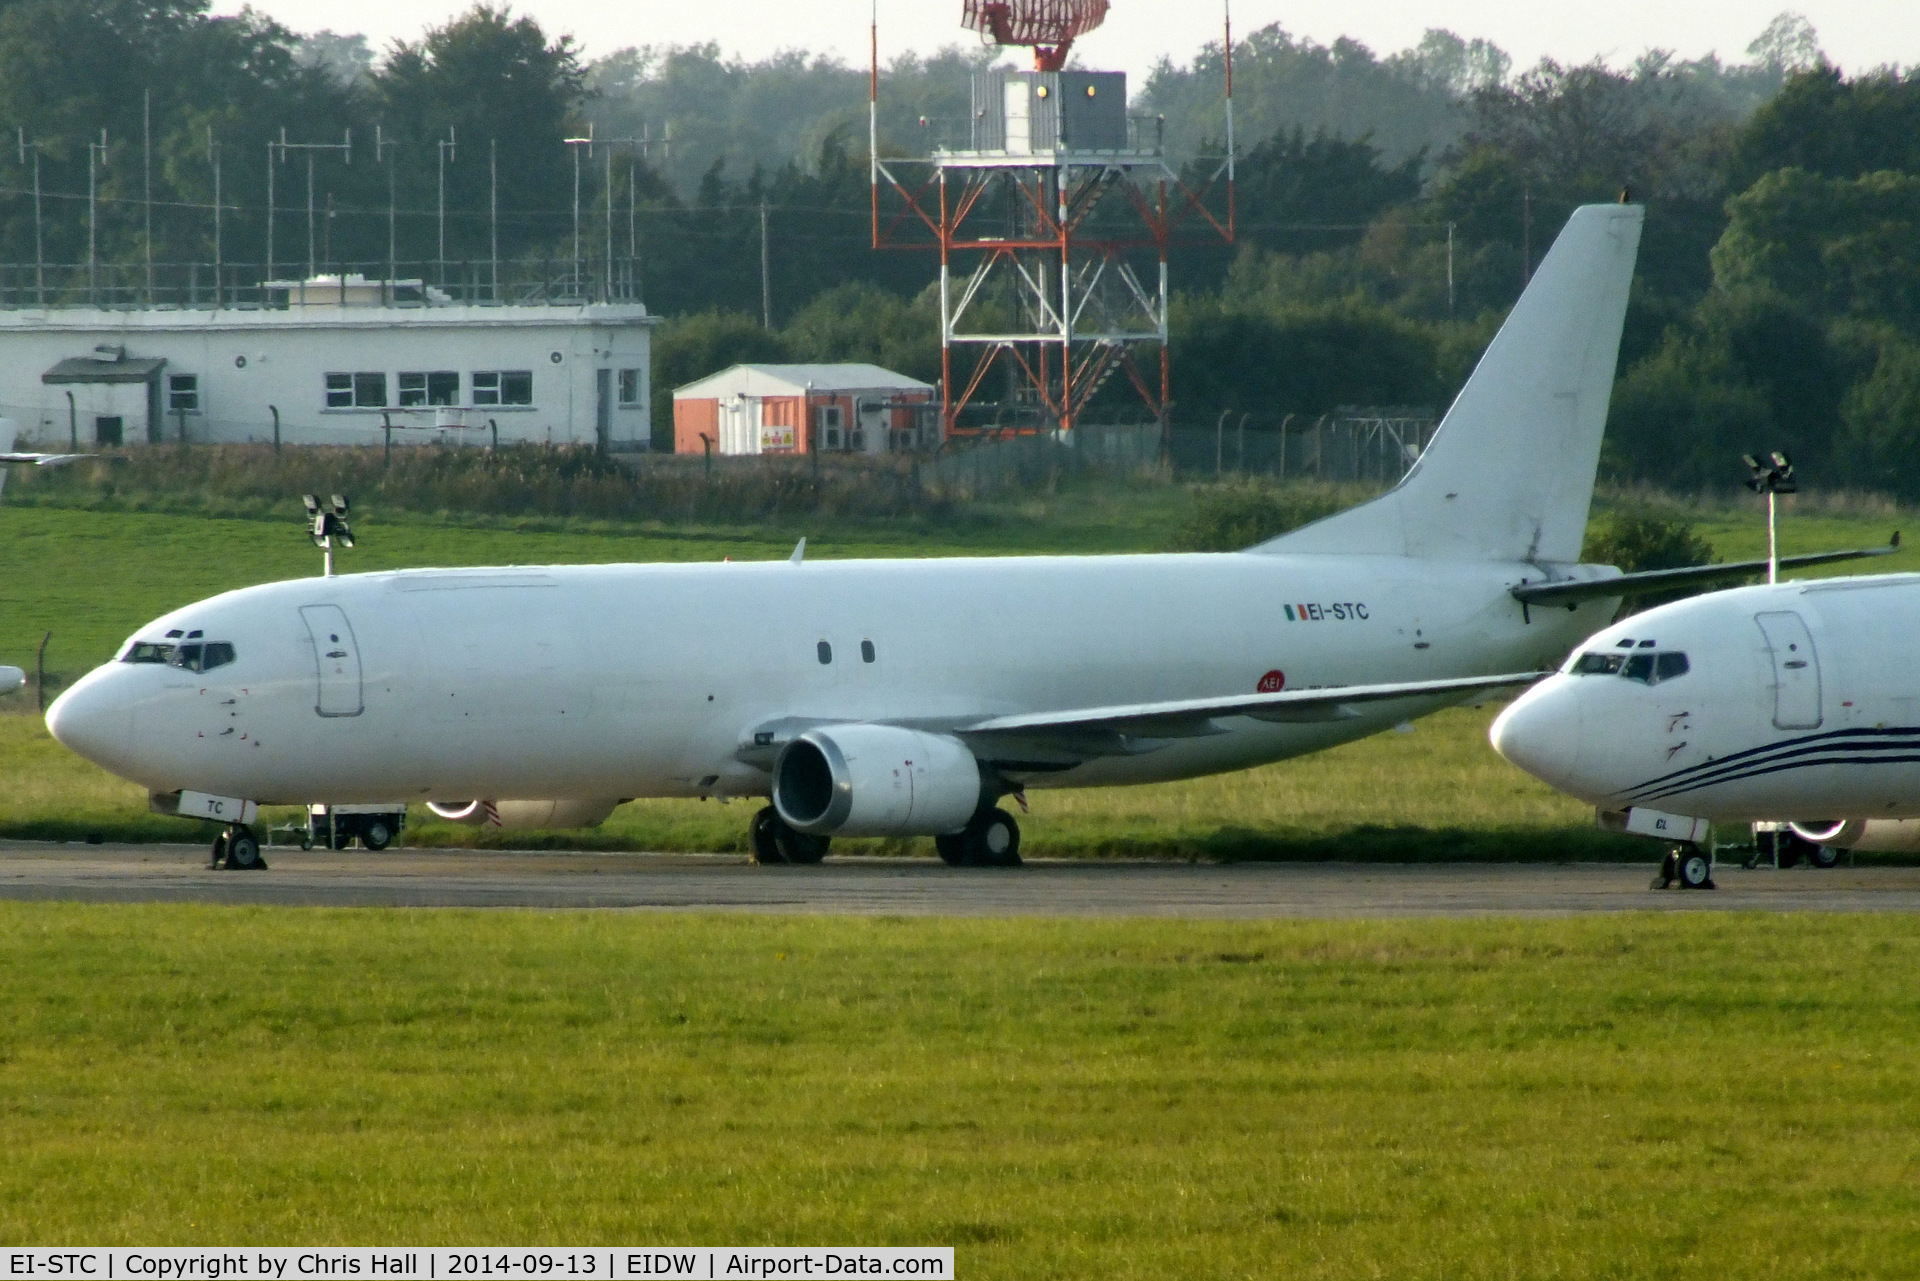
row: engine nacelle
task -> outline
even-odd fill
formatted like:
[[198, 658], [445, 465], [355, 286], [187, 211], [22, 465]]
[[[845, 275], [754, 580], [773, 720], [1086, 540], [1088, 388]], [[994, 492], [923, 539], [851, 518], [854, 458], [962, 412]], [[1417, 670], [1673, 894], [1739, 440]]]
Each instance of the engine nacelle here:
[[852, 723], [809, 730], [785, 746], [774, 765], [772, 785], [773, 805], [780, 817], [795, 829], [808, 834], [861, 836], [942, 835], [961, 831], [976, 812], [983, 794], [979, 766], [969, 749], [955, 738], [896, 727]]
[[1788, 825], [1796, 835], [1815, 844], [1843, 849], [1886, 852], [1920, 852], [1920, 819], [1855, 819], [1825, 822], [1795, 822]]
[[620, 802], [616, 799], [521, 800], [448, 802], [428, 802], [428, 810], [443, 820], [474, 827], [490, 826], [518, 830], [596, 827], [606, 819]]

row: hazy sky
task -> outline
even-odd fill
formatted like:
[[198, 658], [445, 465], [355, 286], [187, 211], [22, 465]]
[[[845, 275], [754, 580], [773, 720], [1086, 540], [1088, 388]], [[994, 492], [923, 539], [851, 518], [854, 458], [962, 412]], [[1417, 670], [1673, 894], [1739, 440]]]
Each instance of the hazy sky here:
[[[1780, 0], [1720, 0], [1707, 4], [1654, 0], [1613, 0], [1600, 4], [1557, 4], [1531, 0], [1452, 0], [1444, 4], [1414, 4], [1404, 0], [1240, 0], [1234, 6], [1234, 28], [1242, 32], [1279, 20], [1288, 31], [1325, 43], [1346, 34], [1384, 54], [1409, 46], [1430, 26], [1495, 41], [1523, 68], [1543, 56], [1578, 62], [1598, 55], [1621, 65], [1649, 46], [1672, 49], [1684, 58], [1715, 51], [1729, 61], [1743, 61], [1745, 47], [1784, 6]], [[838, 53], [852, 62], [865, 62], [870, 0], [828, 0], [775, 4], [760, 0], [592, 0], [524, 0], [515, 10], [532, 13], [549, 31], [572, 33], [592, 58], [629, 45], [716, 41], [724, 51], [754, 59], [785, 47]], [[1113, 0], [1107, 23], [1080, 45], [1086, 64], [1141, 73], [1163, 54], [1184, 62], [1203, 41], [1219, 38], [1221, 7], [1170, 0]], [[1920, 4], [1913, 0], [1805, 0], [1791, 6], [1811, 19], [1830, 58], [1851, 72], [1887, 63], [1920, 64]], [[464, 7], [459, 0], [254, 0], [255, 6], [293, 29], [365, 33], [377, 50], [396, 37], [412, 38]], [[959, 26], [960, 0], [880, 0], [881, 58], [908, 49], [929, 51], [948, 43], [978, 40]], [[215, 0], [220, 12], [238, 10], [236, 0]]]

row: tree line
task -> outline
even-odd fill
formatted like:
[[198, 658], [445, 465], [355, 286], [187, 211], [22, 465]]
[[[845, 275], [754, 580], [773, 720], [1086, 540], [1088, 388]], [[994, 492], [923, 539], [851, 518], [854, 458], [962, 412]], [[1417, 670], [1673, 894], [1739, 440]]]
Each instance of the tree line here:
[[[1496, 46], [1433, 30], [1414, 48], [1382, 56], [1346, 39], [1323, 46], [1268, 26], [1235, 43], [1240, 230], [1235, 245], [1178, 249], [1171, 331], [1176, 421], [1208, 423], [1223, 410], [1252, 414], [1252, 430], [1348, 404], [1445, 405], [1575, 205], [1628, 193], [1649, 208], [1605, 459], [1613, 475], [1687, 487], [1729, 485], [1738, 453], [1785, 447], [1819, 480], [1920, 495], [1905, 463], [1920, 417], [1920, 77], [1893, 67], [1849, 77], [1827, 64], [1805, 19], [1781, 14], [1735, 63], [1647, 52], [1627, 66], [1541, 64], [1518, 72]], [[672, 321], [659, 336], [656, 385], [664, 390], [739, 358], [869, 359], [931, 381], [940, 366], [932, 257], [869, 247], [864, 69], [799, 52], [745, 64], [709, 46], [624, 50], [594, 62], [528, 17], [483, 4], [377, 54], [356, 36], [292, 33], [251, 10], [216, 17], [202, 0], [39, 0], [0, 5], [0, 123], [16, 145], [0, 150], [0, 293], [18, 299], [22, 266], [35, 260], [34, 166], [42, 193], [41, 257], [120, 265], [211, 260], [216, 163], [225, 261], [265, 271], [267, 183], [275, 183], [278, 274], [305, 269], [306, 158], [312, 155], [319, 263], [360, 268], [423, 260], [443, 257], [574, 259], [576, 227], [592, 271], [619, 258], [638, 296]], [[884, 72], [881, 148], [888, 155], [924, 154], [968, 107], [968, 82], [992, 57], [955, 49], [891, 60]], [[1217, 87], [1224, 49], [1160, 63], [1137, 89], [1132, 111], [1164, 116], [1168, 153], [1197, 177], [1224, 143]], [[1096, 408], [1126, 413], [1126, 388], [1115, 379]], [[352, 138], [352, 152], [304, 151]], [[100, 215], [84, 216], [90, 176]]]

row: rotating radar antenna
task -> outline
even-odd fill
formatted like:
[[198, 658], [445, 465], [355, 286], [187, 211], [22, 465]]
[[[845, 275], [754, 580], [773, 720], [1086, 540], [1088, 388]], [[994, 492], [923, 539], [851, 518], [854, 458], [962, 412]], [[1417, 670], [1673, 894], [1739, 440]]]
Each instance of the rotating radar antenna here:
[[1033, 47], [1036, 71], [1057, 72], [1063, 68], [1072, 43], [1078, 37], [1100, 26], [1107, 14], [1108, 0], [964, 0], [963, 25], [1000, 46]]

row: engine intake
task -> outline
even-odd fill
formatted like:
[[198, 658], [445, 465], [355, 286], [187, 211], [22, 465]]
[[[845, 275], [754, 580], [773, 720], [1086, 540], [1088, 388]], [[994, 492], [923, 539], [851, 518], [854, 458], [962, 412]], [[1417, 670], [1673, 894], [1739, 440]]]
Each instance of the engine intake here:
[[1920, 819], [1857, 819], [1790, 823], [1789, 827], [1795, 834], [1812, 843], [1842, 849], [1887, 852], [1909, 852], [1920, 850]]
[[964, 828], [979, 806], [983, 790], [978, 763], [970, 751], [955, 738], [890, 726], [852, 723], [810, 730], [788, 743], [775, 762], [772, 784], [773, 806], [782, 819], [800, 832], [821, 835], [875, 836], [952, 834]]
[[554, 800], [474, 800], [462, 802], [428, 802], [428, 810], [443, 820], [474, 827], [497, 826], [504, 829], [523, 830], [596, 827], [606, 819], [620, 802], [616, 799], [591, 798]]

